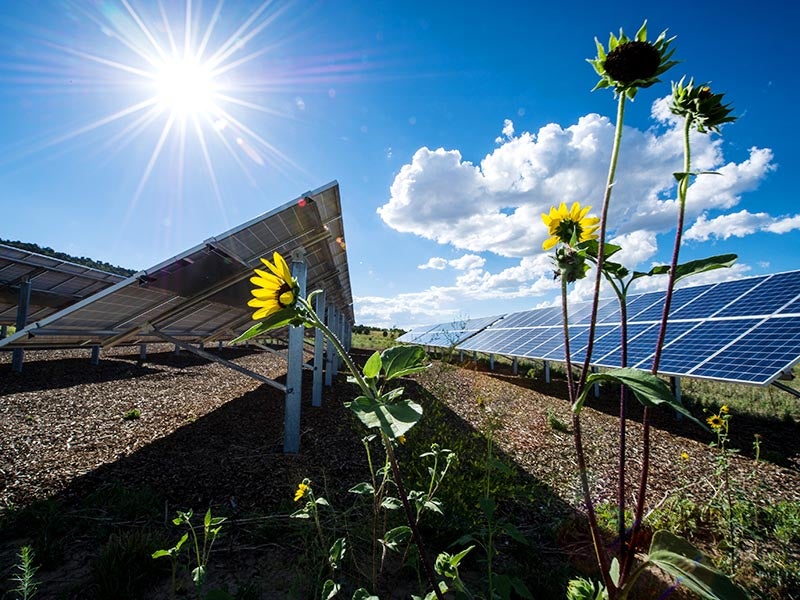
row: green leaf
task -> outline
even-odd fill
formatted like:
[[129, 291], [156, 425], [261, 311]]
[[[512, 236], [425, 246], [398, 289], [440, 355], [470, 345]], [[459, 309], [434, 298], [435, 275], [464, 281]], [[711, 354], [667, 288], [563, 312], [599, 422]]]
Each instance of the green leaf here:
[[517, 529], [517, 527], [510, 522], [505, 522], [502, 526], [502, 530], [510, 537], [515, 541], [523, 545], [528, 546], [529, 542], [527, 538]]
[[722, 573], [711, 566], [704, 555], [690, 543], [666, 531], [656, 531], [652, 541], [649, 556], [649, 561], [678, 579], [680, 583], [704, 598], [711, 600], [745, 600], [749, 597], [746, 592], [736, 585]]
[[619, 585], [620, 567], [618, 559], [614, 557], [610, 565], [609, 574], [614, 585], [617, 586]]
[[382, 363], [380, 353], [376, 351], [370, 357], [365, 364], [363, 368], [363, 374], [365, 378], [376, 378], [380, 373]]
[[[736, 254], [725, 254], [702, 259], [694, 260], [677, 266], [675, 278], [676, 282], [683, 278], [693, 275], [721, 268], [728, 268], [734, 264], [738, 257]], [[647, 275], [653, 275], [668, 274], [670, 269], [669, 265], [659, 265], [652, 268]]]
[[428, 357], [423, 348], [419, 346], [395, 346], [384, 350], [381, 354], [382, 364], [385, 375], [386, 381], [426, 369], [430, 364]]
[[572, 408], [573, 412], [579, 414], [593, 384], [601, 382], [608, 381], [624, 385], [630, 390], [641, 404], [648, 407], [652, 407], [665, 404], [682, 414], [708, 432], [706, 425], [697, 419], [679, 402], [675, 398], [666, 383], [661, 379], [648, 372], [631, 368], [621, 368], [602, 373], [592, 373], [587, 378], [585, 386]]
[[204, 517], [204, 527], [206, 530], [210, 527], [211, 523], [211, 512], [210, 507], [205, 514]]
[[[597, 258], [599, 254], [599, 244], [597, 240], [592, 239], [582, 242], [578, 247], [585, 249], [588, 255], [594, 258]], [[621, 246], [606, 242], [604, 245], [604, 261], [621, 250]]]
[[321, 595], [322, 600], [329, 600], [337, 595], [340, 590], [340, 585], [336, 583], [332, 580], [329, 579], [324, 582], [322, 590]]
[[329, 562], [332, 568], [336, 569], [340, 568], [342, 560], [346, 552], [347, 546], [345, 537], [343, 537], [337, 539], [331, 547], [329, 551]]
[[348, 492], [360, 495], [374, 495], [374, 488], [371, 483], [366, 482], [362, 482], [357, 484], [349, 489]]
[[387, 510], [394, 510], [398, 509], [402, 507], [402, 503], [400, 499], [393, 497], [386, 496], [381, 503], [381, 507]]
[[495, 503], [493, 498], [489, 496], [480, 496], [479, 503], [484, 514], [487, 520], [491, 520], [493, 517], [495, 509]]
[[410, 527], [406, 525], [402, 525], [387, 531], [384, 537], [381, 541], [387, 548], [395, 551], [399, 551], [399, 546], [407, 541], [411, 535], [411, 531]]
[[441, 507], [441, 501], [437, 499], [432, 499], [424, 502], [422, 506], [426, 509], [439, 514], [442, 515], [444, 514]]
[[205, 581], [206, 577], [206, 567], [203, 565], [201, 565], [192, 570], [192, 579], [196, 587], [202, 587]]
[[363, 588], [358, 588], [354, 593], [351, 600], [379, 600], [378, 596], [371, 595], [367, 590]]
[[353, 401], [345, 404], [362, 422], [367, 428], [379, 428], [388, 436], [393, 439], [405, 434], [409, 430], [420, 420], [423, 410], [420, 405], [410, 400], [406, 400], [392, 404], [385, 404], [364, 396], [359, 396]]
[[169, 550], [165, 550], [161, 549], [163, 550], [158, 550], [156, 551], [151, 555], [153, 559], [160, 558], [158, 557], [170, 556], [172, 555], [170, 551]]

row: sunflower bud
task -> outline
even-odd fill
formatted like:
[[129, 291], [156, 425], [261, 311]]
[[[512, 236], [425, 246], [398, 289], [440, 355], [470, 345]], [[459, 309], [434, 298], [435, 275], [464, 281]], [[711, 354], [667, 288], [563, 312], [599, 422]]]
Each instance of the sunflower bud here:
[[711, 131], [719, 133], [719, 126], [724, 123], [736, 121], [736, 117], [731, 115], [732, 109], [731, 105], [723, 105], [722, 100], [724, 94], [714, 94], [708, 84], [703, 84], [695, 86], [692, 79], [684, 86], [684, 77], [677, 83], [672, 83], [672, 99], [670, 107], [671, 112], [689, 120], [691, 126], [701, 133]]
[[619, 82], [627, 85], [639, 80], [645, 80], [654, 77], [660, 65], [661, 59], [659, 51], [649, 42], [633, 41], [618, 46], [609, 53], [604, 64], [606, 71], [611, 77]]

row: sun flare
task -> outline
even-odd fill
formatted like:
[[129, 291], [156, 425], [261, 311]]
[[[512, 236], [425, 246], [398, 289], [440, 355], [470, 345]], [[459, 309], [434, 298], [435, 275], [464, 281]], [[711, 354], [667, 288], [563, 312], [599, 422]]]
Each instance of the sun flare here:
[[206, 65], [192, 58], [175, 58], [164, 62], [157, 67], [155, 74], [156, 96], [161, 107], [170, 111], [177, 117], [183, 118], [192, 116], [207, 115], [214, 112], [214, 97], [217, 86], [210, 68]]

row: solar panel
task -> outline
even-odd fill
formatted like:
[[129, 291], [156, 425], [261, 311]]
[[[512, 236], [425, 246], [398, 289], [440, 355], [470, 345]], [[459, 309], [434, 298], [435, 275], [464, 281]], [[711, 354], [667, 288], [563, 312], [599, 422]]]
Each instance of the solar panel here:
[[15, 325], [18, 312], [19, 294], [20, 284], [30, 281], [31, 289], [26, 321], [31, 322], [48, 316], [115, 283], [124, 280], [123, 276], [0, 243], [0, 325]]
[[279, 251], [289, 262], [292, 251], [304, 249], [307, 268], [307, 290], [326, 289], [326, 303], [335, 306], [353, 323], [352, 299], [347, 262], [338, 183], [334, 182], [224, 233], [151, 268], [119, 281], [63, 310], [32, 323], [20, 331], [0, 341], [0, 347], [25, 348], [129, 344], [162, 341], [154, 330], [181, 340], [196, 342], [231, 339], [252, 325], [250, 308], [246, 305], [252, 286], [249, 282], [253, 267], [261, 266], [260, 257], [271, 257], [273, 251]]
[[[703, 377], [766, 385], [800, 361], [800, 270], [781, 274], [760, 276], [718, 283], [680, 288], [673, 295], [659, 372], [666, 375]], [[561, 307], [547, 307], [514, 313], [482, 323], [483, 329], [463, 338], [456, 349], [542, 360], [565, 361]], [[665, 298], [664, 292], [650, 292], [630, 297], [628, 301], [627, 365], [645, 369], [651, 369]], [[620, 314], [616, 297], [599, 301], [591, 365], [612, 368], [622, 366]], [[584, 361], [587, 349], [591, 303], [570, 306], [570, 350], [574, 361]], [[430, 342], [441, 336], [447, 325], [428, 327], [428, 336], [417, 338]]]
[[437, 325], [414, 337], [414, 343], [419, 345], [448, 348], [453, 347], [490, 324], [500, 318], [499, 316], [471, 319], [442, 324]]

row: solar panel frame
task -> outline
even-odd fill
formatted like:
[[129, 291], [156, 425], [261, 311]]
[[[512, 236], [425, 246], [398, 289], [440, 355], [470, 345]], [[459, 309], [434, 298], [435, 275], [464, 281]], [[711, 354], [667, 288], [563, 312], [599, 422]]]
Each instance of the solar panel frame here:
[[121, 281], [63, 310], [30, 324], [22, 330], [0, 341], [0, 347], [40, 348], [44, 347], [131, 344], [162, 341], [155, 329], [181, 340], [196, 342], [233, 338], [251, 325], [251, 310], [246, 304], [253, 286], [249, 282], [254, 267], [261, 265], [260, 258], [278, 250], [289, 262], [292, 251], [304, 249], [307, 268], [307, 290], [325, 288], [327, 304], [336, 306], [353, 323], [353, 311], [338, 183], [334, 181], [158, 264]]

